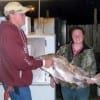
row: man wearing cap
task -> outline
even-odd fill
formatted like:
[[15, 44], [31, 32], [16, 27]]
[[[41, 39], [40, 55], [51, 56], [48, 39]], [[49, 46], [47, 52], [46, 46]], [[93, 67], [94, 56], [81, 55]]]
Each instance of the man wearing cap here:
[[28, 10], [29, 12], [29, 8], [25, 7], [18, 2], [9, 2], [5, 5], [4, 9], [4, 13], [7, 18], [8, 19], [4, 22], [1, 22], [0, 27], [0, 79], [4, 85], [5, 90], [10, 90], [10, 94], [11, 100], [32, 100], [30, 90], [28, 86], [32, 83], [32, 70], [38, 68], [40, 68], [42, 65], [46, 67], [50, 67], [53, 63], [52, 59], [50, 58], [47, 59], [47, 58], [42, 61], [43, 60], [37, 60], [33, 58], [35, 57], [29, 56], [29, 55], [27, 47], [27, 41], [26, 37], [24, 33], [21, 29], [20, 27], [25, 24], [25, 14]]

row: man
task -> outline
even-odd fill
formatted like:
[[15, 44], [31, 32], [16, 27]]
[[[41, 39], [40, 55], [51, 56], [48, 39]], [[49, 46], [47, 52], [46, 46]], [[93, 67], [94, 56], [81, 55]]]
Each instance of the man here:
[[[10, 92], [11, 100], [32, 100], [30, 90], [28, 86], [32, 83], [32, 70], [38, 68], [40, 68], [42, 65], [46, 67], [50, 67], [53, 63], [52, 59], [49, 58], [42, 61], [43, 60], [37, 60], [33, 58], [35, 57], [29, 56], [29, 55], [27, 47], [27, 41], [26, 37], [24, 33], [21, 29], [20, 27], [25, 24], [25, 14], [28, 10], [29, 12], [29, 8], [25, 7], [18, 2], [9, 2], [5, 5], [4, 9], [4, 13], [7, 18], [7, 21], [1, 23], [0, 26], [0, 79], [4, 85], [5, 90], [10, 90]], [[40, 47], [39, 48], [40, 50]]]

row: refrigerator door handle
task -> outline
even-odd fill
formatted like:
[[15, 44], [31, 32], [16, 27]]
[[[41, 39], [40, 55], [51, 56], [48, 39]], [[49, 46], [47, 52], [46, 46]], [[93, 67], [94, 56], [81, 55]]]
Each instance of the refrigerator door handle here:
[[47, 45], [47, 40], [45, 38], [45, 48]]

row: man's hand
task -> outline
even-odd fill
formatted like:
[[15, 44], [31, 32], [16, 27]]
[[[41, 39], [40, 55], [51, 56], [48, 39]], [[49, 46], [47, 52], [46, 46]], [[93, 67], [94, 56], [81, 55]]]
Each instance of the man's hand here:
[[52, 77], [50, 80], [50, 85], [53, 89], [56, 85], [56, 83], [54, 79]]
[[45, 67], [49, 68], [49, 67], [53, 66], [53, 59], [50, 57], [44, 59], [45, 61]]

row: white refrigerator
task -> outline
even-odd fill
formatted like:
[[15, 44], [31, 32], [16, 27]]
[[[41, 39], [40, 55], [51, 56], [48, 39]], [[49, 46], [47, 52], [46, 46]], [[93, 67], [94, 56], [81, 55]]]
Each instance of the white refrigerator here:
[[[52, 88], [50, 85], [50, 75], [46, 72], [42, 70], [39, 68], [35, 70], [33, 70], [33, 81], [31, 86], [30, 86], [32, 98], [32, 100], [56, 100], [55, 88]], [[35, 56], [33, 57], [38, 57], [38, 56], [51, 53], [55, 53], [55, 34], [38, 34], [30, 33], [34, 35], [30, 35], [26, 36], [28, 37], [28, 48], [30, 55]]]

